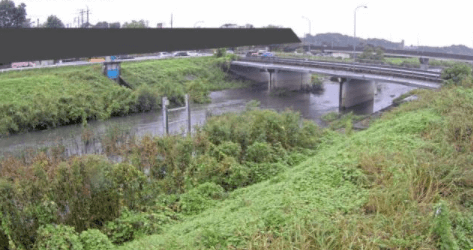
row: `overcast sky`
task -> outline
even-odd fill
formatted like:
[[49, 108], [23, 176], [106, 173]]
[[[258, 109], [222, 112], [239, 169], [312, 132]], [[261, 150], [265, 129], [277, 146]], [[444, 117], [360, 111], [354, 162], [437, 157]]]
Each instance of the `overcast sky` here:
[[66, 24], [72, 25], [80, 10], [89, 7], [90, 13], [89, 19], [92, 24], [102, 21], [123, 23], [128, 21], [141, 19], [148, 20], [151, 27], [156, 27], [156, 23], [163, 22], [165, 28], [170, 26], [171, 13], [173, 13], [173, 28], [192, 28], [197, 21], [204, 21], [198, 25], [204, 28], [215, 28], [227, 23], [235, 23], [239, 25], [252, 24], [257, 28], [272, 24], [290, 28], [299, 36], [304, 36], [309, 30], [309, 21], [301, 16], [309, 18], [311, 22], [311, 34], [331, 32], [353, 36], [354, 28], [354, 10], [357, 6], [366, 4], [369, 8], [357, 10], [357, 37], [368, 38], [381, 38], [399, 43], [404, 38], [406, 45], [446, 46], [462, 44], [473, 48], [473, 31], [468, 28], [473, 19], [473, 1], [467, 0], [434, 1], [408, 0], [363, 0], [359, 1], [349, 0], [301, 0], [283, 1], [275, 0], [269, 1], [241, 0], [231, 1], [193, 0], [172, 0], [166, 1], [146, 0], [14, 0], [15, 4], [25, 3], [28, 17], [35, 21], [39, 18], [39, 22], [44, 23], [48, 15], [56, 15]]

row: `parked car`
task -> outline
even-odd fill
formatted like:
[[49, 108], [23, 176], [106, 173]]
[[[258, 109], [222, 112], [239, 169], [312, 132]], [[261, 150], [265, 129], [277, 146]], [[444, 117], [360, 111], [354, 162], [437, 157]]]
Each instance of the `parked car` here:
[[231, 50], [227, 50], [226, 53], [229, 54], [233, 54], [235, 53]]
[[135, 57], [128, 55], [119, 55], [115, 57], [117, 58], [115, 59], [123, 59], [121, 60], [126, 59], [132, 59]]
[[35, 63], [31, 62], [14, 62], [16, 63], [12, 63], [12, 68], [30, 67], [35, 67], [36, 65]]
[[194, 51], [190, 51], [186, 53], [190, 56], [194, 56], [192, 57], [197, 56], [199, 56], [197, 55], [199, 54]]
[[265, 57], [274, 57], [274, 54], [270, 52], [265, 52], [260, 56]]
[[158, 52], [156, 56], [160, 57], [161, 58], [165, 58], [173, 56], [169, 53], [167, 52], [166, 52]]
[[175, 52], [173, 55], [173, 57], [187, 57], [189, 56], [188, 52], [184, 52], [186, 51], [182, 52]]

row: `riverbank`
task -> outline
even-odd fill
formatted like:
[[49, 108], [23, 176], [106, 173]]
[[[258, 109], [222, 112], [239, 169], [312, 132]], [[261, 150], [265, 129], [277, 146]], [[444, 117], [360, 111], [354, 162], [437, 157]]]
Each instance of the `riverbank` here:
[[473, 209], [471, 202], [473, 168], [471, 154], [473, 147], [471, 130], [473, 117], [473, 92], [471, 88], [461, 87], [444, 87], [441, 91], [417, 90], [418, 99], [392, 108], [363, 131], [341, 134], [328, 131], [322, 136], [315, 155], [289, 170], [275, 175], [268, 180], [231, 192], [226, 198], [217, 200], [200, 212], [183, 218], [178, 222], [166, 225], [161, 233], [145, 237], [126, 244], [118, 249], [207, 249], [211, 248], [254, 249], [343, 249], [347, 247], [370, 249], [390, 248], [435, 249], [462, 249], [471, 247], [473, 219]]
[[[249, 106], [245, 113], [215, 116], [193, 137], [148, 137], [136, 143], [116, 140], [110, 135], [108, 154], [121, 155], [125, 161], [120, 164], [114, 164], [97, 155], [66, 158], [60, 148], [42, 154], [3, 159], [0, 165], [2, 196], [1, 208], [5, 211], [15, 211], [11, 217], [1, 217], [3, 231], [12, 232], [11, 239], [17, 244], [38, 230], [37, 241], [54, 243], [59, 239], [74, 243], [69, 249], [75, 249], [92, 234], [105, 245], [113, 242], [118, 249], [248, 249], [343, 249], [350, 245], [354, 248], [375, 249], [385, 248], [462, 249], [469, 247], [473, 237], [473, 208], [471, 204], [473, 165], [471, 154], [473, 150], [473, 89], [461, 86], [446, 86], [437, 91], [416, 90], [417, 99], [386, 110], [363, 131], [347, 130], [343, 133], [320, 128], [311, 122], [300, 123], [300, 116], [291, 112], [281, 114]], [[27, 234], [20, 229], [29, 228]]]
[[209, 91], [214, 90], [247, 86], [244, 82], [232, 80], [222, 69], [231, 60], [227, 58], [203, 57], [199, 58], [166, 59], [153, 61], [133, 62], [124, 62], [122, 68], [122, 76], [134, 89], [122, 87], [102, 75], [100, 65], [57, 68], [35, 69], [25, 71], [5, 72], [0, 75], [0, 136], [28, 131], [47, 129], [69, 124], [81, 123], [85, 124], [91, 120], [104, 120], [116, 116], [122, 116], [133, 113], [149, 111], [159, 107], [161, 101], [159, 97], [163, 95], [168, 95], [172, 105], [182, 105], [184, 101], [184, 93], [190, 93], [193, 101], [198, 103], [207, 102]]

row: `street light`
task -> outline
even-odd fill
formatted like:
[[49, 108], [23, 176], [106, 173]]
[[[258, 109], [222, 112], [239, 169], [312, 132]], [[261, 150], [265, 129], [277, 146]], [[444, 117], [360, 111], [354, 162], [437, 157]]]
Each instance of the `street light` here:
[[202, 23], [203, 23], [203, 21], [199, 21], [194, 24], [194, 28], [196, 28], [197, 24]]
[[[304, 18], [308, 20], [309, 24], [309, 31], [308, 35], [310, 36], [311, 32], [311, 22], [309, 18], [302, 16], [302, 18]], [[310, 41], [309, 43], [309, 53], [310, 51]]]
[[354, 56], [355, 54], [356, 38], [356, 11], [360, 8], [367, 8], [367, 6], [366, 5], [362, 5], [360, 6], [359, 6], [355, 9], [354, 14], [354, 39], [355, 39], [354, 43], [353, 47], [354, 45]]

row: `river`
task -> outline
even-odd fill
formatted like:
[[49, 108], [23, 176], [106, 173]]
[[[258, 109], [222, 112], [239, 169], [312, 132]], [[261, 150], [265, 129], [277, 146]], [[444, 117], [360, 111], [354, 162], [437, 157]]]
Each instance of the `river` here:
[[[261, 85], [254, 87], [242, 89], [232, 89], [214, 92], [210, 93], [211, 103], [207, 104], [191, 104], [191, 126], [202, 125], [205, 121], [207, 113], [218, 114], [226, 112], [237, 112], [245, 110], [246, 104], [253, 99], [260, 102], [260, 107], [264, 109], [270, 109], [278, 111], [283, 111], [288, 108], [300, 112], [303, 118], [312, 120], [321, 126], [327, 126], [320, 118], [325, 114], [331, 112], [338, 112], [339, 99], [339, 84], [325, 79], [324, 84], [324, 90], [317, 94], [311, 93], [292, 92], [284, 96], [277, 96], [269, 94], [266, 85]], [[61, 144], [65, 146], [68, 155], [92, 153], [102, 153], [100, 145], [96, 144], [91, 146], [81, 146], [81, 137], [83, 130], [81, 125], [72, 125], [41, 131], [36, 131], [28, 133], [15, 135], [0, 139], [0, 156], [9, 153], [19, 153], [28, 148], [40, 148]], [[136, 114], [123, 117], [117, 117], [104, 121], [91, 121], [88, 125], [93, 134], [103, 134], [112, 126], [119, 127], [124, 130], [139, 137], [147, 134], [152, 135], [162, 135], [164, 130], [161, 110], [153, 112]], [[352, 110], [355, 114], [368, 114], [378, 111], [391, 105], [393, 99], [415, 88], [397, 84], [378, 82], [376, 87], [377, 91], [373, 102], [357, 107]], [[183, 110], [169, 113], [169, 123], [187, 118], [187, 113]], [[170, 133], [179, 133], [181, 129], [186, 127], [186, 121], [170, 124]]]

